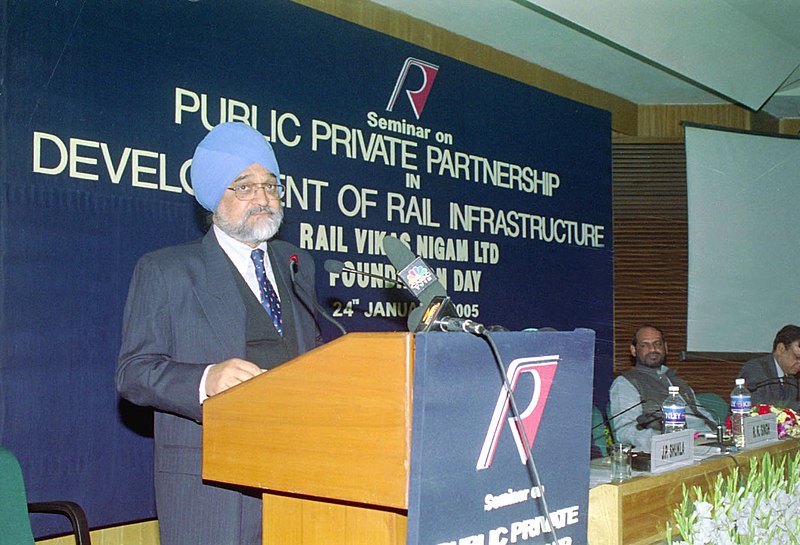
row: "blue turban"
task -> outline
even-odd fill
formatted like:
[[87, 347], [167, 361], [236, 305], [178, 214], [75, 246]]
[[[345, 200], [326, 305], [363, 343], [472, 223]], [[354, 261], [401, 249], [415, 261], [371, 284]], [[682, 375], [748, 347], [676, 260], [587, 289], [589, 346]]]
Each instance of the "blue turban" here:
[[196, 200], [206, 209], [213, 212], [216, 208], [226, 189], [239, 174], [255, 163], [260, 165], [271, 172], [279, 179], [279, 167], [272, 147], [262, 134], [246, 124], [239, 122], [227, 122], [215, 126], [198, 145], [195, 151], [191, 166], [191, 178]]

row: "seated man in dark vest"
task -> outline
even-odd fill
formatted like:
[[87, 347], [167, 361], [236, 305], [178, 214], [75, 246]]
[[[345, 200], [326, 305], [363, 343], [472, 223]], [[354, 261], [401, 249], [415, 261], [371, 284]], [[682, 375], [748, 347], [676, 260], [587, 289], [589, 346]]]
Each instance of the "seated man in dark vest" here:
[[790, 324], [783, 327], [776, 335], [773, 342], [773, 349], [771, 354], [761, 356], [746, 362], [739, 373], [739, 377], [744, 378], [746, 387], [751, 393], [753, 404], [768, 404], [791, 409], [796, 411], [800, 410], [800, 388], [798, 384], [798, 373], [800, 373], [800, 327]]
[[717, 421], [709, 410], [698, 406], [692, 389], [686, 382], [676, 376], [676, 372], [666, 366], [667, 345], [659, 328], [649, 325], [643, 325], [636, 332], [632, 339], [630, 349], [635, 367], [614, 380], [610, 389], [609, 422], [614, 436], [617, 442], [634, 445], [636, 450], [649, 452], [652, 437], [662, 433], [662, 420], [661, 405], [668, 395], [668, 386], [678, 386], [682, 397], [687, 404], [686, 413], [686, 426], [698, 432], [716, 432]]

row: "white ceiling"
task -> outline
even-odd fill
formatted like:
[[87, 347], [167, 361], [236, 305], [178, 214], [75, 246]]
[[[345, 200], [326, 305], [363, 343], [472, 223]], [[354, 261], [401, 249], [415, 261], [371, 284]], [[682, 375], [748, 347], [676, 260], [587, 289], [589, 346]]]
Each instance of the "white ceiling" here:
[[800, 118], [800, 0], [372, 0], [378, 4], [396, 10], [638, 104], [737, 104], [781, 118]]

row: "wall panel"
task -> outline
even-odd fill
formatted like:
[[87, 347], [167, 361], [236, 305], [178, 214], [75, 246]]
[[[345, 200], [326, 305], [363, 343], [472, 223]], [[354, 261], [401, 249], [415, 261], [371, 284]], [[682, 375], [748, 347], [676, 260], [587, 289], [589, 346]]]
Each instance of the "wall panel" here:
[[752, 112], [740, 106], [724, 104], [712, 105], [638, 105], [638, 125], [636, 135], [643, 137], [670, 137], [683, 138], [682, 122], [687, 121], [704, 124], [714, 124], [737, 129], [748, 130], [752, 128]]
[[613, 140], [612, 149], [613, 208], [615, 241], [614, 264], [614, 376], [629, 370], [631, 363], [629, 348], [631, 337], [638, 325], [648, 323], [663, 328], [669, 347], [669, 365], [678, 369], [680, 374], [698, 392], [715, 392], [727, 398], [740, 366], [740, 362], [700, 361], [679, 361], [679, 354], [686, 347], [686, 316], [688, 272], [685, 153], [682, 138], [651, 139], [618, 137]]

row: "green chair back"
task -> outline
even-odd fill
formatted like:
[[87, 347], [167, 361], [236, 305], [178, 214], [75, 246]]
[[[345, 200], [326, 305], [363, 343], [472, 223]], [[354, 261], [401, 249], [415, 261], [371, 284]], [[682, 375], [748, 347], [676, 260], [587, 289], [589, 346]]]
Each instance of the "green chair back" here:
[[27, 498], [21, 468], [15, 455], [7, 449], [0, 447], [0, 545], [34, 545], [34, 540], [32, 532], [30, 519], [27, 507]]
[[606, 441], [606, 428], [601, 411], [594, 405], [592, 405], [592, 424], [591, 422], [592, 430], [592, 444], [598, 448], [602, 456], [608, 456], [608, 451]]
[[730, 409], [729, 403], [721, 396], [715, 393], [709, 393], [698, 393], [695, 395], [697, 402], [701, 407], [714, 414], [718, 419], [722, 425], [725, 425]]

